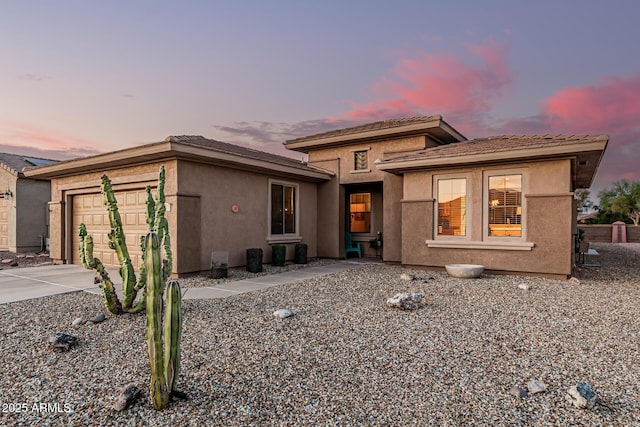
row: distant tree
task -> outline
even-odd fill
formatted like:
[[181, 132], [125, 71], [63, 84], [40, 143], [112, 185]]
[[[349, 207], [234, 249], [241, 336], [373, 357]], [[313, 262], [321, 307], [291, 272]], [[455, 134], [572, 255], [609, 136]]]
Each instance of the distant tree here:
[[629, 219], [637, 226], [640, 222], [640, 181], [629, 181], [624, 179], [615, 182], [612, 187], [601, 191], [599, 194], [600, 204], [599, 209], [601, 215], [612, 214], [616, 214], [628, 218], [625, 222]]
[[577, 189], [574, 193], [574, 197], [577, 201], [577, 205], [579, 212], [583, 212], [593, 207], [593, 204], [590, 199], [590, 189]]

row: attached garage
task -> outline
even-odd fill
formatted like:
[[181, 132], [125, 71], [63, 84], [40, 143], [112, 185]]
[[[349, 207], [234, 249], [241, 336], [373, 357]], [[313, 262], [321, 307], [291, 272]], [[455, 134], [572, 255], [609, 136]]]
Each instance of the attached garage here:
[[[79, 237], [77, 231], [80, 224], [84, 222], [88, 233], [92, 235], [94, 240], [94, 256], [100, 259], [106, 267], [120, 267], [115, 251], [108, 247], [108, 234], [111, 230], [108, 213], [103, 203], [103, 197], [101, 193], [75, 195], [72, 198], [72, 213], [74, 234], [72, 248], [72, 261], [75, 265], [80, 263], [79, 252]], [[147, 232], [146, 215], [146, 193], [145, 189], [135, 190], [119, 191], [115, 193], [121, 218], [126, 235], [127, 246], [134, 268], [138, 269], [142, 261], [141, 256], [140, 240]]]
[[[119, 267], [116, 252], [108, 247], [108, 234], [111, 228], [100, 190], [101, 177], [104, 173], [110, 178], [116, 196], [130, 255], [135, 269], [139, 268], [141, 261], [140, 238], [146, 234], [146, 186], [156, 187], [160, 166], [166, 167], [165, 206], [173, 257], [173, 274], [178, 275], [210, 270], [212, 251], [226, 251], [229, 255], [229, 267], [245, 265], [247, 248], [261, 248], [265, 262], [271, 258], [271, 245], [285, 245], [287, 258], [293, 259], [295, 243], [307, 244], [309, 257], [317, 257], [317, 184], [331, 179], [333, 174], [307, 165], [301, 161], [196, 136], [168, 137], [165, 141], [119, 151], [61, 162], [55, 165], [39, 167], [28, 171], [29, 176], [51, 180], [51, 199], [49, 213], [51, 221], [50, 256], [58, 263], [80, 263], [78, 227], [82, 222], [94, 239], [94, 253], [107, 267]], [[281, 230], [276, 227], [278, 210], [277, 199], [270, 194], [278, 186], [294, 189], [295, 196], [287, 212], [294, 226]]]

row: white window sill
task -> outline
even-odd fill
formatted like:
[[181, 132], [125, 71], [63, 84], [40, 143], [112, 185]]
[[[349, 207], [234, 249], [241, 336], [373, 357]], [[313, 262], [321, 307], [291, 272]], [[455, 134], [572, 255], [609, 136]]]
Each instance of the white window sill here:
[[532, 242], [485, 242], [457, 241], [435, 240], [426, 240], [427, 247], [438, 248], [467, 249], [494, 250], [508, 250], [531, 251], [536, 244]]
[[364, 169], [360, 170], [351, 170], [350, 172], [351, 174], [362, 173], [366, 173], [371, 172], [371, 169]]
[[297, 235], [275, 235], [271, 236], [269, 236], [266, 240], [268, 244], [289, 243], [297, 243], [301, 241], [302, 241], [302, 237]]

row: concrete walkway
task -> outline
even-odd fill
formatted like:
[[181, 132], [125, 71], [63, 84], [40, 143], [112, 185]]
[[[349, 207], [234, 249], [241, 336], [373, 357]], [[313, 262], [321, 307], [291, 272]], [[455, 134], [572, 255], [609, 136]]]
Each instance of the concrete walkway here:
[[[0, 304], [7, 303], [60, 294], [83, 291], [101, 295], [101, 290], [94, 282], [94, 272], [77, 265], [66, 264], [12, 269], [0, 270]], [[224, 298], [230, 296], [263, 289], [307, 279], [331, 274], [367, 265], [370, 262], [364, 261], [336, 261], [336, 263], [315, 267], [309, 267], [282, 273], [268, 275], [237, 281], [227, 282], [216, 286], [200, 288], [182, 288], [184, 300], [195, 299]], [[108, 270], [117, 292], [122, 297], [122, 282], [117, 270]]]

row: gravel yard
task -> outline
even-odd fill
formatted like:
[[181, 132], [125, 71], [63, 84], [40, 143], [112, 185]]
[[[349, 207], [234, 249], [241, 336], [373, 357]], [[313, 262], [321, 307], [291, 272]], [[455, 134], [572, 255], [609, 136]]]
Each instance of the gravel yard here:
[[[640, 425], [640, 267], [640, 244], [595, 244], [602, 268], [581, 268], [577, 274], [582, 283], [503, 275], [485, 275], [480, 279], [452, 279], [442, 272], [412, 270], [380, 264], [218, 300], [185, 301], [181, 369], [177, 387], [192, 398], [188, 401], [173, 401], [163, 411], [154, 411], [148, 400], [149, 369], [143, 315], [108, 316], [104, 323], [70, 326], [75, 317], [89, 318], [104, 310], [101, 298], [84, 292], [0, 305], [0, 362], [4, 369], [0, 377], [1, 425], [311, 425], [412, 425], [457, 426]], [[573, 408], [565, 397], [567, 389], [581, 381], [588, 382], [603, 400], [592, 411]], [[385, 300], [399, 292], [424, 293], [424, 307], [414, 311], [396, 311], [385, 308]], [[112, 410], [115, 394], [130, 382], [144, 390], [136, 405], [120, 413]], [[79, 336], [79, 344], [64, 354], [47, 350], [46, 337], [57, 330]], [[524, 387], [529, 380], [543, 381], [548, 391], [520, 399], [508, 393], [513, 386]], [[271, 312], [286, 307], [296, 314], [289, 319], [275, 319]], [[203, 286], [201, 277], [185, 279], [183, 286]], [[399, 278], [406, 271], [417, 278], [406, 282]]]

